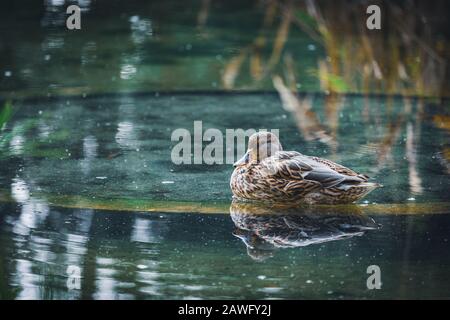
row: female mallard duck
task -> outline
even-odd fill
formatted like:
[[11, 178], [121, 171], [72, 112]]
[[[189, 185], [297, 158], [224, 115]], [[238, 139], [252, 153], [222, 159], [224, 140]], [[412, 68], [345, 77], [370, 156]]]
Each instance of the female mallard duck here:
[[376, 183], [368, 182], [368, 176], [356, 173], [352, 170], [328, 160], [317, 157], [307, 156], [295, 151], [284, 151], [277, 137], [271, 132], [260, 132], [252, 135], [249, 140], [248, 149], [244, 156], [234, 164], [235, 168], [231, 178], [230, 184], [234, 197], [238, 199], [290, 203], [323, 204], [342, 204], [354, 202], [362, 198], [380, 185]]

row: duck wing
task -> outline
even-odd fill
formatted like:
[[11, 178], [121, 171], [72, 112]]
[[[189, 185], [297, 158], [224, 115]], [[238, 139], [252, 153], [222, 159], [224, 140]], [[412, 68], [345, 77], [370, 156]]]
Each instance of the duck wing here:
[[300, 153], [293, 151], [279, 151], [274, 156], [264, 159], [260, 164], [262, 168], [261, 171], [271, 176], [276, 178], [280, 178], [290, 180], [303, 180], [306, 173], [311, 171], [314, 169], [310, 165], [303, 161]]
[[262, 178], [269, 182], [271, 188], [281, 190], [281, 192], [288, 196], [293, 198], [306, 196], [310, 192], [321, 189], [323, 187], [320, 182], [306, 179], [304, 177], [309, 172], [314, 169], [300, 158], [301, 154], [297, 152], [291, 152], [279, 151], [274, 156], [267, 158], [260, 162], [258, 171]]
[[272, 157], [265, 159], [262, 164], [266, 171], [271, 175], [282, 179], [310, 181], [318, 183], [322, 188], [331, 188], [343, 184], [357, 184], [367, 180], [367, 177], [359, 174], [345, 167], [328, 160], [316, 157], [309, 157], [293, 151], [281, 151]]
[[361, 178], [365, 181], [367, 181], [369, 177], [365, 175], [361, 174], [358, 173], [346, 167], [336, 163], [330, 160], [317, 157], [308, 157], [311, 159], [316, 162], [323, 164], [327, 166], [338, 173], [343, 174], [349, 176], [357, 176]]
[[311, 157], [302, 155], [301, 157], [305, 163], [309, 165], [313, 168], [304, 178], [307, 179], [318, 181], [322, 184], [324, 188], [331, 188], [336, 186], [340, 186], [344, 187], [357, 184], [364, 182], [368, 180], [367, 176], [358, 174], [352, 170], [326, 159], [315, 157]]

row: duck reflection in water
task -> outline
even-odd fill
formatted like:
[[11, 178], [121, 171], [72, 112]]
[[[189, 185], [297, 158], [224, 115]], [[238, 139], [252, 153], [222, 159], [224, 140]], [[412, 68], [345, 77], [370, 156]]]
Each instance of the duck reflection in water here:
[[375, 230], [381, 228], [373, 219], [363, 214], [359, 207], [352, 205], [342, 207], [294, 207], [290, 206], [247, 203], [233, 201], [230, 207], [230, 214], [236, 228], [232, 234], [241, 239], [246, 244], [248, 256], [257, 261], [263, 261], [271, 257], [278, 248], [288, 248], [301, 247], [330, 241], [347, 239], [356, 236], [361, 236], [368, 230]]

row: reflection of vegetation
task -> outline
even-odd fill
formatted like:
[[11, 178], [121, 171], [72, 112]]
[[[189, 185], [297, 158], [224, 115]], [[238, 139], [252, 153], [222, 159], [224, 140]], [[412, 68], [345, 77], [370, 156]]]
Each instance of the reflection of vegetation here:
[[[280, 23], [273, 40], [271, 54], [266, 57], [259, 56], [265, 44], [270, 43], [266, 38], [272, 24], [264, 23], [262, 30], [254, 42], [242, 50], [239, 55], [231, 59], [224, 71], [223, 80], [225, 88], [232, 88], [246, 57], [250, 52], [250, 59], [254, 61], [257, 53], [259, 65], [264, 65], [264, 72], [250, 72], [254, 81], [261, 82], [262, 75], [271, 76], [277, 65], [292, 54], [294, 60], [301, 61], [304, 57], [304, 52], [298, 53], [288, 46], [290, 28], [298, 27], [325, 49], [326, 57], [317, 56], [317, 66], [307, 70], [293, 69], [297, 72], [312, 75], [320, 82], [321, 89], [327, 92], [339, 92], [384, 93], [393, 94], [439, 96], [448, 94], [445, 78], [446, 66], [445, 55], [447, 42], [435, 35], [440, 26], [434, 23], [441, 7], [445, 8], [445, 4], [441, 3], [435, 6], [428, 6], [421, 2], [396, 3], [384, 1], [378, 3], [382, 8], [383, 25], [382, 30], [370, 31], [366, 28], [366, 3], [337, 1], [303, 1], [297, 2], [289, 1], [283, 2], [267, 1], [266, 6], [266, 14], [264, 21], [276, 10], [280, 17]], [[260, 61], [265, 59], [266, 63]]]
[[[4, 132], [0, 132], [0, 158], [9, 156], [12, 154], [26, 154], [27, 156], [41, 158], [53, 158], [64, 159], [68, 158], [68, 154], [66, 148], [56, 147], [60, 143], [67, 140], [70, 134], [69, 130], [62, 128], [55, 130], [51, 130], [44, 135], [46, 136], [36, 137], [36, 132], [39, 131], [39, 125], [47, 121], [36, 118], [29, 118], [27, 119], [20, 119], [14, 122], [14, 125], [11, 125], [11, 129]], [[0, 114], [0, 128], [3, 128], [7, 122], [12, 117], [13, 109], [11, 102], [6, 102]]]
[[12, 134], [8, 132], [6, 133], [2, 132], [5, 127], [6, 123], [8, 122], [12, 115], [13, 111], [12, 103], [9, 101], [5, 102], [5, 103], [0, 111], [0, 150], [3, 150], [5, 146], [10, 139], [12, 135]]
[[[388, 97], [385, 111], [380, 113], [377, 105], [364, 104], [363, 121], [368, 125], [376, 124], [380, 128], [376, 136], [368, 137], [368, 141], [359, 147], [357, 154], [366, 155], [370, 153], [376, 157], [376, 164], [372, 172], [377, 173], [388, 165], [392, 165], [394, 147], [399, 141], [407, 128], [406, 147], [405, 154], [408, 164], [410, 191], [414, 194], [424, 193], [416, 156], [422, 118], [424, 102], [419, 99], [415, 111], [416, 119], [412, 120], [407, 117], [412, 111], [409, 96], [432, 96], [439, 97], [448, 95], [445, 55], [448, 41], [437, 34], [445, 31], [439, 20], [439, 11], [447, 6], [442, 1], [432, 7], [421, 1], [411, 2], [399, 2], [377, 1], [382, 10], [382, 30], [367, 30], [366, 25], [366, 3], [355, 2], [306, 1], [265, 1], [265, 13], [261, 29], [254, 41], [244, 48], [226, 64], [222, 78], [225, 89], [242, 88], [237, 78], [246, 78], [243, 66], [246, 60], [250, 60], [251, 87], [257, 87], [265, 79], [272, 79], [273, 86], [279, 93], [283, 108], [291, 113], [304, 141], [319, 141], [328, 146], [333, 160], [338, 150], [339, 142], [338, 131], [346, 97], [340, 93], [389, 94], [403, 95], [404, 108], [398, 116], [392, 109], [393, 100]], [[316, 79], [322, 91], [326, 93], [323, 119], [313, 107], [314, 97], [300, 94], [304, 78], [310, 76]], [[303, 62], [308, 55], [291, 44], [296, 41], [295, 31], [307, 34], [313, 41], [308, 48], [319, 53], [314, 55], [316, 65], [305, 67]], [[439, 157], [445, 167], [449, 168], [449, 152], [445, 149]], [[434, 120], [443, 129], [448, 121], [438, 115]], [[273, 17], [279, 17], [278, 27], [273, 28], [277, 20]], [[262, 50], [265, 46], [271, 46], [272, 50]], [[253, 68], [256, 60], [260, 68]], [[325, 56], [321, 54], [323, 47]], [[387, 120], [383, 119], [386, 112]]]
[[[274, 85], [280, 95], [284, 109], [292, 113], [299, 129], [306, 141], [317, 140], [327, 144], [335, 152], [337, 145], [336, 137], [334, 132], [333, 136], [328, 133], [329, 130], [320, 123], [316, 114], [312, 109], [312, 99], [308, 97], [301, 99], [285, 85], [279, 76], [275, 76], [273, 80]], [[333, 121], [329, 121], [330, 125], [332, 125]], [[337, 107], [337, 104], [333, 105]]]
[[[324, 84], [326, 90], [335, 91], [341, 89], [333, 87], [333, 79], [339, 79], [348, 84], [350, 91], [387, 93], [440, 96], [445, 94], [445, 60], [444, 56], [446, 43], [434, 35], [436, 24], [432, 23], [442, 3], [432, 6], [426, 5], [422, 2], [410, 2], [401, 4], [385, 1], [377, 3], [382, 7], [383, 24], [381, 31], [370, 31], [366, 29], [365, 21], [367, 17], [364, 13], [365, 3], [352, 3], [344, 6], [342, 2], [335, 2], [331, 5], [324, 1], [307, 1], [307, 10], [315, 19], [318, 23], [318, 31], [321, 35], [328, 56], [327, 60], [321, 61], [320, 73], [329, 76], [329, 83]], [[427, 23], [422, 22], [427, 19]]]
[[[287, 72], [286, 56], [290, 55], [296, 63], [292, 71], [298, 76], [300, 91], [379, 93], [438, 96], [448, 94], [446, 56], [448, 48], [444, 13], [448, 11], [448, 2], [440, 0], [431, 5], [426, 0], [398, 1], [376, 0], [382, 9], [382, 30], [368, 31], [365, 26], [367, 3], [358, 1], [271, 0], [263, 1], [184, 1], [174, 7], [174, 1], [116, 4], [99, 0], [95, 6], [88, 6], [89, 13], [84, 20], [89, 27], [89, 34], [78, 34], [73, 37], [57, 28], [46, 28], [50, 24], [59, 24], [63, 6], [55, 6], [50, 2], [37, 2], [26, 6], [27, 11], [35, 12], [37, 18], [42, 11], [47, 13], [42, 28], [30, 28], [40, 22], [27, 19], [20, 21], [9, 21], [5, 34], [6, 40], [0, 51], [1, 60], [13, 70], [22, 70], [4, 80], [0, 91], [12, 98], [33, 95], [83, 95], [102, 92], [161, 90], [215, 90], [221, 83], [223, 89], [271, 89], [272, 75]], [[31, 48], [40, 53], [29, 57], [20, 53]], [[30, 30], [29, 41], [24, 41], [20, 30]], [[6, 18], [9, 12], [4, 10], [1, 14]], [[103, 15], [106, 7], [111, 14]]]
[[0, 110], [0, 128], [1, 130], [10, 118], [11, 118], [13, 110], [12, 103], [9, 101], [7, 101]]

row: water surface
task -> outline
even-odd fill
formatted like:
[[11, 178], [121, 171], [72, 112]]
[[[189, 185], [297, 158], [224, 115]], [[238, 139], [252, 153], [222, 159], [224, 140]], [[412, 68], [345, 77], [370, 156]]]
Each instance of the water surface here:
[[[240, 94], [160, 95], [148, 94], [33, 100], [16, 105], [14, 114], [2, 131], [0, 167], [1, 191], [1, 298], [34, 299], [120, 298], [125, 299], [198, 298], [448, 298], [449, 243], [448, 167], [445, 151], [448, 133], [436, 118], [447, 109], [431, 100], [348, 96], [336, 105], [339, 121], [334, 133], [330, 131], [328, 140], [307, 140], [293, 113], [285, 110], [276, 94]], [[385, 186], [367, 196], [361, 205], [325, 208], [301, 208], [292, 212], [260, 211], [256, 208], [230, 208], [231, 193], [228, 186], [232, 165], [174, 165], [169, 157], [176, 142], [170, 140], [172, 130], [182, 127], [192, 131], [193, 121], [202, 119], [204, 128], [279, 128], [281, 140], [286, 149], [329, 158], [366, 173]], [[366, 285], [368, 265], [379, 265], [382, 271], [382, 290], [368, 290]], [[324, 126], [331, 124], [325, 110], [326, 96], [310, 96], [314, 113]], [[75, 265], [81, 278], [79, 290], [68, 286]], [[430, 114], [413, 115], [408, 111], [426, 107]]]
[[[82, 30], [68, 31], [65, 26], [65, 1], [3, 1], [0, 13], [0, 299], [275, 299], [284, 298], [299, 299], [450, 298], [450, 248], [448, 236], [450, 229], [450, 117], [448, 79], [448, 2], [406, 1], [381, 1], [384, 23], [382, 30], [366, 31], [364, 2], [280, 1], [78, 1], [82, 9]], [[203, 132], [213, 127], [224, 134], [227, 129], [278, 129], [284, 149], [327, 158], [365, 174], [383, 185], [354, 206], [306, 207], [289, 210], [232, 204], [229, 180], [233, 167], [220, 161], [212, 165], [175, 165], [170, 154], [178, 141], [171, 141], [173, 131], [184, 127], [193, 135], [194, 121], [201, 121]], [[382, 289], [369, 290], [366, 284], [369, 265], [380, 266]], [[224, 142], [221, 156], [234, 149]]]
[[[263, 259], [255, 257], [255, 253], [249, 254], [245, 244], [232, 234], [237, 229], [229, 215], [120, 213], [85, 209], [40, 208], [40, 212], [9, 205], [1, 205], [2, 214], [0, 234], [2, 252], [0, 292], [2, 298], [29, 299], [166, 299], [213, 298], [236, 299], [272, 299], [283, 298], [300, 299], [323, 298], [328, 299], [353, 298], [448, 298], [450, 293], [448, 270], [450, 266], [449, 249], [449, 215], [399, 216], [378, 216], [373, 218], [383, 229], [367, 231], [364, 235], [308, 246], [271, 250]], [[366, 286], [367, 267], [373, 264], [380, 266], [382, 273], [382, 290], [368, 290]], [[78, 266], [81, 271], [81, 289], [68, 290], [68, 266]]]

